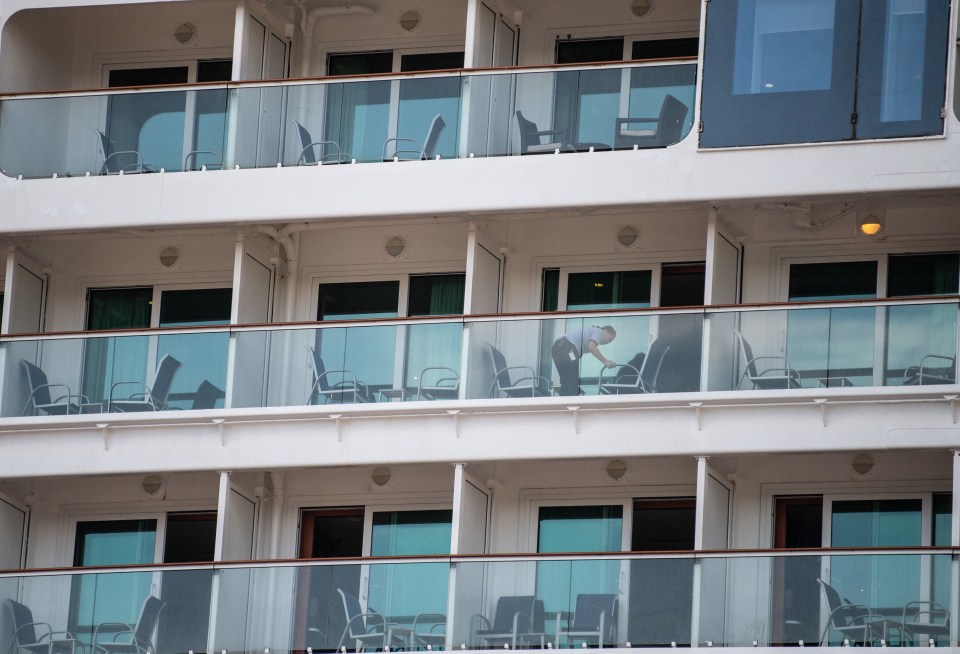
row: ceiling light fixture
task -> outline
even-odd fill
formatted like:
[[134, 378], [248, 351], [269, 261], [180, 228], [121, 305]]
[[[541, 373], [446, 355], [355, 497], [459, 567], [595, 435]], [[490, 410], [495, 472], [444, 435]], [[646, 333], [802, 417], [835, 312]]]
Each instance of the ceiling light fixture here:
[[387, 241], [385, 245], [385, 250], [389, 256], [396, 258], [402, 254], [405, 249], [405, 243], [403, 239], [398, 236], [395, 236]]
[[625, 247], [630, 247], [638, 240], [638, 233], [637, 229], [631, 226], [625, 226], [620, 229], [616, 237], [618, 242]]
[[400, 18], [399, 23], [402, 29], [407, 32], [412, 32], [418, 27], [421, 21], [421, 15], [413, 10], [405, 12]]
[[884, 226], [881, 218], [875, 214], [869, 214], [860, 221], [859, 226], [860, 231], [865, 235], [873, 237], [876, 236], [882, 232]]
[[190, 23], [183, 23], [176, 28], [174, 35], [177, 41], [181, 44], [185, 45], [191, 42], [196, 37], [196, 27]]
[[379, 486], [383, 486], [387, 484], [393, 476], [389, 468], [385, 467], [377, 467], [372, 471], [371, 478], [374, 483]]
[[630, 7], [631, 12], [638, 18], [642, 17], [649, 13], [652, 8], [652, 4], [651, 0], [633, 0], [633, 1]]

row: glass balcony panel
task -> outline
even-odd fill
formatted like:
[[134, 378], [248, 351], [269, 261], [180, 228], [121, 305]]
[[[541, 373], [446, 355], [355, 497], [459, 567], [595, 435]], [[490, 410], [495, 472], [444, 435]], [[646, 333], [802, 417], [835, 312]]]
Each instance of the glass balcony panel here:
[[[952, 383], [951, 379], [956, 380], [955, 365], [957, 352], [958, 310], [957, 305], [907, 305], [888, 307], [887, 312], [887, 346], [884, 385]], [[919, 366], [925, 363], [924, 371], [919, 370]]]
[[460, 80], [456, 77], [430, 77], [399, 80], [400, 96], [398, 111], [397, 138], [412, 138], [416, 143], [402, 141], [396, 144], [401, 159], [416, 159], [420, 157], [420, 152], [426, 145], [426, 138], [436, 115], [440, 116], [445, 125], [440, 135], [434, 154], [439, 154], [443, 158], [455, 158], [458, 153], [457, 145], [459, 129], [460, 105]]
[[[891, 645], [949, 644], [948, 618], [955, 605], [956, 588], [951, 589], [951, 552], [908, 549], [894, 552], [870, 551], [704, 555], [525, 556], [507, 559], [436, 559], [343, 561], [173, 567], [144, 566], [130, 571], [118, 570], [0, 574], [0, 603], [9, 616], [11, 607], [26, 609], [31, 621], [48, 623], [54, 632], [54, 653], [92, 650], [93, 641], [125, 642], [136, 625], [146, 602], [162, 607], [149, 637], [157, 654], [192, 651], [265, 651], [283, 653], [306, 650], [383, 649], [385, 644], [407, 651], [446, 648], [495, 649], [596, 645], [601, 633], [604, 646], [660, 646], [697, 644], [719, 646], [795, 646], [800, 643]], [[555, 584], [544, 578], [559, 566], [602, 573], [578, 583]], [[81, 614], [76, 610], [89, 588], [97, 588], [98, 606]], [[844, 618], [829, 618], [839, 606]]]

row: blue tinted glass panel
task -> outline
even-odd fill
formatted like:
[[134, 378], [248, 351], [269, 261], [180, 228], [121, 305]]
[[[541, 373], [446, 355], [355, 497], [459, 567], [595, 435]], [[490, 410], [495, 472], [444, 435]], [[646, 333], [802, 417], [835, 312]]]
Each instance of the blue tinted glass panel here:
[[856, 82], [857, 45], [859, 10], [856, 2], [832, 0], [712, 0], [707, 6], [707, 21], [704, 44], [703, 83], [701, 147], [715, 147], [846, 140], [853, 137], [854, 87]]
[[868, 138], [941, 134], [943, 130], [943, 121], [939, 114], [944, 102], [949, 3], [932, 0], [877, 0], [863, 4], [860, 68], [858, 80], [858, 115], [857, 138]]

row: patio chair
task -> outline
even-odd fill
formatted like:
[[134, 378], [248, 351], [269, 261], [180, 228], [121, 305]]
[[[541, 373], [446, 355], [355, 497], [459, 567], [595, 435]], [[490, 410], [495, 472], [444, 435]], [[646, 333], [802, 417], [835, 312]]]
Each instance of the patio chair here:
[[[681, 138], [684, 122], [689, 111], [689, 107], [672, 95], [666, 94], [658, 117], [637, 117], [617, 118], [615, 132], [615, 149], [630, 149], [636, 146], [641, 149], [664, 147], [677, 143]], [[652, 129], [628, 129], [628, 126], [635, 123], [655, 123], [656, 127]]]
[[852, 604], [848, 600], [844, 601], [833, 587], [821, 579], [816, 579], [820, 585], [830, 613], [820, 639], [820, 645], [829, 645], [828, 638], [831, 631], [839, 632], [845, 640], [849, 639], [854, 644], [870, 645], [872, 639], [873, 629], [881, 624], [882, 620], [874, 616], [870, 609], [864, 605]]
[[[309, 131], [297, 120], [291, 119], [296, 127], [299, 143], [301, 149], [297, 162], [297, 166], [304, 165], [336, 164], [341, 163], [343, 154], [338, 143], [330, 140], [314, 141]], [[327, 146], [330, 146], [331, 153], [327, 153]], [[316, 152], [318, 147], [320, 148], [318, 157]]]
[[508, 645], [512, 650], [520, 646], [538, 646], [542, 649], [545, 644], [545, 625], [543, 601], [530, 596], [503, 596], [498, 599], [492, 622], [480, 613], [473, 616], [471, 621], [472, 645], [479, 648], [481, 640], [488, 647], [503, 647]]
[[[382, 157], [384, 161], [390, 161], [396, 158], [403, 160], [425, 160], [434, 159], [441, 134], [447, 125], [441, 115], [437, 114], [432, 120], [422, 144], [414, 139], [401, 137], [388, 138], [384, 143]], [[396, 146], [401, 142], [414, 144], [415, 149], [400, 149]], [[394, 151], [392, 155], [387, 156], [388, 146], [394, 142]], [[406, 157], [402, 155], [413, 155], [413, 157]]]
[[[486, 342], [483, 346], [489, 357], [494, 376], [488, 395], [490, 398], [498, 397], [501, 393], [509, 397], [526, 397], [549, 396], [549, 380], [536, 374], [533, 368], [528, 366], [507, 366], [504, 355], [496, 347]], [[519, 371], [525, 376], [513, 379], [510, 371]]]
[[428, 367], [422, 370], [418, 379], [417, 396], [418, 400], [424, 399], [429, 400], [457, 399], [459, 395], [460, 375], [450, 367]]
[[[602, 368], [599, 381], [599, 393], [609, 395], [648, 393], [655, 393], [657, 380], [664, 358], [671, 347], [663, 345], [661, 339], [656, 339], [651, 345], [639, 369], [629, 364], [622, 364], [611, 369]], [[606, 378], [608, 371], [611, 376]]]
[[950, 612], [946, 607], [936, 602], [919, 600], [907, 603], [904, 607], [901, 620], [903, 644], [909, 641], [913, 645], [920, 645], [913, 642], [918, 636], [925, 636], [935, 639], [940, 636], [950, 637]]
[[363, 611], [358, 598], [338, 587], [337, 591], [342, 600], [346, 622], [347, 622], [337, 647], [338, 651], [353, 640], [356, 653], [367, 647], [383, 650], [387, 647], [394, 648], [407, 648], [411, 631], [394, 624], [387, 622], [383, 615], [375, 611]]
[[372, 398], [369, 388], [366, 384], [358, 380], [354, 372], [346, 369], [338, 370], [327, 370], [319, 351], [313, 347], [307, 346], [312, 358], [313, 368], [313, 383], [307, 399], [307, 404], [315, 404], [322, 398], [324, 404], [330, 404], [371, 402]]
[[183, 171], [197, 171], [202, 169], [211, 170], [223, 170], [223, 161], [221, 156], [214, 151], [204, 150], [192, 150], [185, 157], [183, 167]]
[[556, 622], [557, 629], [555, 642], [559, 645], [561, 636], [565, 636], [569, 645], [573, 646], [578, 641], [582, 642], [585, 647], [595, 644], [600, 648], [615, 643], [617, 631], [618, 600], [615, 594], [578, 594], [574, 613], [567, 628], [561, 628], [561, 615], [558, 614]]
[[[101, 175], [112, 175], [151, 172], [156, 172], [155, 168], [144, 162], [141, 153], [135, 150], [119, 151], [111, 151], [108, 138], [105, 133], [98, 129], [93, 129], [96, 135], [99, 152], [103, 161], [100, 172]], [[131, 163], [122, 163], [127, 159]]]
[[[733, 330], [740, 348], [743, 371], [734, 390], [739, 390], [745, 379], [753, 383], [753, 388], [762, 390], [781, 389], [796, 389], [801, 388], [801, 378], [798, 371], [790, 367], [786, 358], [778, 356], [767, 356], [755, 357], [751, 346], [739, 331]], [[757, 362], [770, 360], [780, 362], [782, 366], [766, 368], [762, 371], [758, 369]]]
[[72, 654], [76, 651], [76, 639], [69, 631], [54, 631], [51, 625], [47, 623], [34, 621], [32, 611], [24, 604], [9, 599], [5, 602], [9, 609], [13, 633], [5, 654], [21, 654], [21, 650], [33, 654], [55, 654], [68, 651]]
[[903, 385], [923, 385], [956, 384], [956, 357], [930, 354], [923, 357], [918, 366], [912, 366], [907, 368], [904, 373]]
[[[553, 153], [558, 150], [562, 152], [576, 152], [575, 148], [568, 143], [565, 130], [538, 130], [537, 125], [524, 117], [521, 111], [517, 110], [516, 114], [519, 130], [521, 147], [520, 151], [521, 155], [530, 154], [546, 154]], [[544, 136], [551, 137], [549, 141], [545, 143], [541, 140]]]
[[[25, 360], [21, 360], [21, 365], [26, 376], [30, 391], [23, 410], [22, 415], [37, 415], [42, 412], [48, 415], [63, 415], [84, 413], [86, 409], [93, 407], [100, 408], [100, 404], [91, 404], [85, 396], [72, 393], [68, 385], [60, 384], [50, 384], [44, 371], [37, 366]], [[63, 390], [63, 394], [54, 399], [49, 390], [58, 388]]]
[[[182, 365], [177, 359], [167, 353], [161, 359], [157, 366], [153, 381], [149, 386], [141, 382], [131, 381], [123, 381], [114, 383], [111, 387], [108, 403], [108, 412], [131, 412], [160, 411], [169, 409], [167, 402], [175, 375]], [[122, 398], [117, 398], [115, 394], [118, 388], [132, 385], [141, 388], [142, 390]]]
[[444, 648], [446, 638], [446, 616], [442, 614], [426, 613], [416, 615], [411, 628], [412, 644], [414, 648], [420, 647], [425, 649], [429, 647], [435, 650]]
[[[91, 645], [91, 654], [155, 654], [156, 650], [153, 638], [159, 619], [159, 615], [165, 605], [161, 600], [151, 594], [145, 599], [136, 623], [132, 624], [117, 622], [99, 623], [95, 628]], [[110, 640], [100, 640], [106, 637]], [[119, 640], [125, 637], [129, 640]]]

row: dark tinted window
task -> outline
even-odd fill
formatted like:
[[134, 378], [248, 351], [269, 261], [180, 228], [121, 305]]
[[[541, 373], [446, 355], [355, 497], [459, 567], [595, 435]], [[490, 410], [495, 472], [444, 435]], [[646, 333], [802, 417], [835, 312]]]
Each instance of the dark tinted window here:
[[343, 54], [331, 54], [328, 58], [328, 75], [332, 76], [355, 75], [360, 75], [392, 72], [393, 58], [393, 51], [380, 51], [376, 52]]
[[620, 38], [585, 39], [558, 41], [556, 48], [556, 63], [561, 64], [590, 63], [595, 62], [618, 61], [623, 59], [623, 53], [624, 39]]
[[841, 299], [866, 299], [876, 297], [877, 283], [877, 263], [874, 261], [846, 262], [803, 264], [790, 265], [789, 301], [811, 301]]
[[888, 274], [888, 297], [896, 297], [953, 294], [958, 293], [958, 280], [960, 280], [960, 254], [954, 253], [918, 255], [898, 255], [889, 257]]
[[463, 68], [464, 62], [464, 52], [443, 52], [439, 53], [431, 53], [407, 55], [403, 55], [401, 59], [401, 72], [410, 72], [453, 69]]
[[678, 39], [666, 39], [633, 42], [631, 58], [635, 60], [668, 58], [691, 57], [698, 57], [699, 43], [699, 38], [682, 38]]
[[378, 281], [329, 284], [320, 284], [317, 320], [355, 319], [366, 318], [397, 317], [398, 308], [399, 281]]

